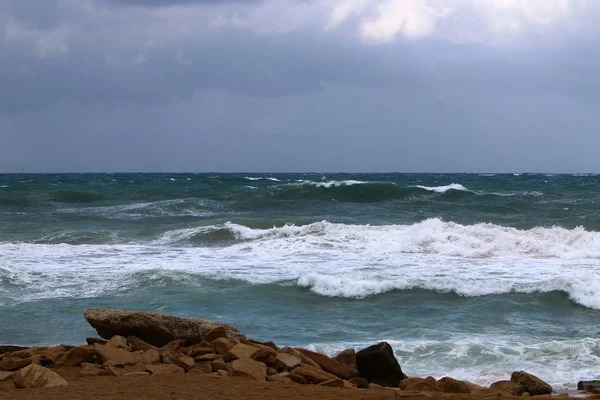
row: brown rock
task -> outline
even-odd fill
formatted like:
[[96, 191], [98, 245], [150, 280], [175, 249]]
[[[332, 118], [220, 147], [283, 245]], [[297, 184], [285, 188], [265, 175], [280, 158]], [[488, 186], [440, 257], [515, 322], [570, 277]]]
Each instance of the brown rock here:
[[135, 364], [129, 365], [125, 365], [124, 371], [127, 372], [144, 372], [147, 370], [146, 365], [140, 362], [136, 362]]
[[133, 372], [127, 372], [122, 375], [124, 376], [147, 376], [151, 374], [148, 372], [135, 371]]
[[[125, 367], [125, 364], [121, 362], [117, 362], [110, 360], [109, 360], [104, 363], [103, 364], [104, 367], [108, 367], [123, 368]], [[83, 364], [82, 365], [83, 367]]]
[[276, 354], [276, 359], [279, 364], [279, 366], [288, 369], [292, 369], [299, 365], [301, 362], [301, 358], [297, 356], [287, 353], [286, 353], [281, 352]]
[[[213, 369], [212, 364], [210, 361], [204, 361], [195, 364], [195, 369], [202, 371], [202, 372], [207, 374], [218, 371], [219, 370]], [[227, 370], [227, 368], [225, 365], [225, 370]]]
[[185, 355], [180, 355], [177, 359], [176, 363], [174, 363], [187, 371], [195, 367], [196, 367], [196, 363], [194, 359], [192, 357]]
[[17, 351], [24, 350], [28, 349], [28, 347], [15, 346], [9, 345], [3, 345], [5, 346], [0, 346], [0, 355], [8, 353], [12, 353]]
[[127, 347], [127, 340], [125, 337], [118, 335], [114, 335], [106, 344], [106, 346], [108, 346], [116, 348], [126, 349]]
[[516, 396], [522, 396], [525, 392], [525, 387], [518, 383], [507, 380], [502, 380], [504, 381], [499, 381], [494, 383], [490, 385], [490, 389], [499, 390], [510, 394]]
[[197, 345], [199, 346], [193, 346], [188, 350], [186, 354], [192, 357], [194, 357], [207, 354], [212, 354], [216, 353], [214, 347], [207, 347], [201, 346]]
[[127, 337], [127, 341], [129, 345], [133, 351], [141, 350], [144, 351], [153, 350], [157, 350], [159, 349], [155, 346], [154, 346], [135, 336], [131, 335]]
[[219, 376], [223, 377], [230, 376], [229, 372], [224, 370], [219, 370], [216, 372]]
[[185, 345], [187, 341], [186, 339], [176, 339], [166, 344], [159, 349], [162, 352], [174, 352], [178, 351], [181, 347]]
[[407, 378], [394, 355], [392, 347], [385, 341], [380, 343], [366, 348], [356, 353], [356, 358], [358, 370], [361, 376], [368, 379], [370, 382], [377, 378], [382, 382], [387, 382], [386, 386], [398, 387], [400, 381]]
[[334, 379], [319, 383], [318, 386], [334, 387], [339, 388], [344, 387], [344, 380], [340, 379], [341, 378], [338, 378]]
[[[22, 350], [21, 350], [10, 353], [10, 357], [15, 358], [23, 359], [30, 358], [37, 352], [35, 351], [41, 349], [39, 348], [30, 348]], [[47, 349], [45, 348], [40, 348], [43, 349]]]
[[430, 392], [439, 392], [440, 390], [435, 379], [432, 377], [428, 377], [420, 381], [414, 383], [406, 387], [405, 391]]
[[292, 372], [288, 375], [291, 380], [298, 383], [303, 384], [307, 384], [310, 382], [303, 376]]
[[262, 350], [256, 347], [239, 343], [232, 347], [226, 355], [225, 360], [229, 361], [233, 360], [244, 359], [248, 359], [255, 360], [265, 356], [265, 352]]
[[121, 362], [124, 364], [135, 364], [137, 361], [134, 354], [121, 349], [119, 349], [105, 345], [97, 344], [93, 345], [95, 351], [99, 357], [102, 362], [110, 361], [117, 362]]
[[356, 353], [354, 349], [346, 349], [337, 354], [333, 359], [341, 363], [349, 366], [355, 369], [357, 369], [356, 358]]
[[266, 364], [246, 358], [244, 359], [240, 359], [234, 360], [231, 364], [232, 376], [242, 376], [249, 377], [253, 379], [261, 381], [265, 381], [266, 375]]
[[223, 359], [216, 359], [218, 360], [211, 361], [211, 367], [212, 371], [226, 370], [227, 371], [228, 370], [227, 365], [224, 361]]
[[142, 311], [133, 311], [93, 308], [85, 310], [84, 317], [97, 331], [102, 338], [110, 338], [115, 335], [128, 336], [133, 335], [151, 344], [159, 347], [177, 339], [186, 339], [190, 345], [201, 342], [209, 331], [218, 326], [226, 327], [228, 337], [238, 338], [245, 337], [236, 328], [230, 325], [196, 318], [183, 318]]
[[73, 347], [57, 360], [54, 363], [58, 366], [77, 366], [84, 362], [93, 363], [96, 352], [93, 349], [87, 346], [80, 346], [78, 347]]
[[235, 339], [227, 338], [216, 338], [212, 343], [216, 353], [220, 355], [225, 356], [234, 346], [238, 344], [238, 343]]
[[14, 372], [4, 371], [0, 371], [0, 382], [5, 381], [9, 379], [11, 379], [10, 378]]
[[216, 339], [221, 338], [226, 338], [227, 336], [227, 329], [223, 326], [219, 326], [210, 330], [206, 335], [204, 339], [206, 341], [212, 342]]
[[99, 368], [92, 364], [86, 364], [88, 365], [83, 365], [81, 370], [79, 374], [79, 376], [83, 377], [90, 376], [99, 376], [110, 375], [110, 373], [106, 370]]
[[523, 371], [514, 371], [511, 376], [511, 381], [518, 383], [524, 386], [526, 391], [532, 395], [552, 394], [552, 387], [548, 384], [542, 380], [530, 374]]
[[295, 368], [289, 373], [294, 374], [300, 375], [307, 379], [308, 381], [316, 383], [320, 383], [338, 378], [338, 377], [334, 375], [319, 369], [309, 366], [300, 366]]
[[156, 365], [147, 365], [146, 367], [147, 371], [154, 375], [167, 375], [172, 374], [185, 373], [184, 369], [176, 365], [172, 364], [158, 364]]
[[358, 370], [333, 359], [325, 355], [308, 350], [304, 349], [296, 349], [301, 353], [312, 359], [315, 362], [325, 371], [335, 375], [336, 376], [343, 379], [349, 379], [353, 377], [358, 376]]
[[27, 366], [31, 364], [31, 359], [27, 358], [28, 359], [24, 359], [9, 357], [4, 357], [0, 362], [0, 371], [13, 371], [18, 370]]
[[600, 380], [594, 380], [590, 381], [579, 381], [577, 385], [577, 390], [589, 390], [596, 389], [600, 388]]
[[404, 390], [409, 386], [414, 383], [419, 382], [424, 380], [424, 378], [416, 377], [411, 377], [413, 378], [409, 378], [402, 380], [399, 384], [399, 388], [402, 390]]
[[216, 354], [207, 354], [203, 355], [194, 357], [195, 362], [213, 361], [217, 360], [222, 359], [221, 356], [220, 356]]
[[367, 379], [360, 377], [355, 377], [348, 380], [348, 381], [357, 387], [362, 389], [366, 389], [369, 387], [369, 383]]
[[143, 352], [138, 355], [136, 355], [136, 359], [144, 364], [156, 364], [161, 363], [161, 355], [158, 350], [153, 349], [149, 349], [149, 350]]
[[277, 362], [277, 351], [271, 347], [260, 343], [255, 341], [248, 341], [248, 345], [259, 349], [263, 351], [263, 354], [260, 354], [255, 360], [262, 362], [270, 366], [275, 366]]
[[471, 388], [465, 382], [456, 380], [450, 377], [444, 377], [437, 381], [437, 385], [440, 391], [446, 393], [471, 393]]
[[93, 337], [87, 337], [86, 340], [87, 344], [90, 345], [97, 344], [95, 343], [101, 344], [105, 344], [108, 342], [107, 340]]
[[32, 364], [19, 370], [12, 375], [12, 379], [16, 388], [40, 388], [62, 386], [68, 386], [67, 382], [61, 376], [47, 368]]

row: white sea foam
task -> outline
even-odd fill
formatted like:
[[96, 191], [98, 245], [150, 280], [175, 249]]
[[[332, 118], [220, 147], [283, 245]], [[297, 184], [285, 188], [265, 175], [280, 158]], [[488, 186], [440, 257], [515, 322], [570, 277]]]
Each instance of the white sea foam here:
[[469, 189], [458, 183], [453, 183], [448, 185], [442, 186], [431, 186], [433, 187], [420, 185], [413, 186], [415, 187], [430, 191], [432, 191], [438, 193], [445, 193], [450, 190], [463, 191], [469, 191]]
[[245, 179], [253, 181], [256, 181], [264, 179], [265, 178], [259, 177], [245, 177]]
[[0, 185], [0, 188], [6, 188], [10, 187], [10, 185]]
[[513, 370], [525, 370], [543, 378], [552, 385], [555, 391], [575, 389], [577, 380], [586, 379], [597, 379], [600, 375], [595, 367], [600, 361], [600, 339], [592, 338], [569, 340], [540, 341], [524, 337], [519, 339], [485, 335], [454, 335], [450, 340], [428, 340], [413, 338], [401, 341], [388, 338], [374, 337], [367, 341], [299, 344], [306, 347], [332, 356], [346, 348], [361, 349], [383, 339], [390, 343], [405, 373], [410, 376], [426, 376], [431, 375], [438, 379], [444, 376], [451, 376], [457, 379], [469, 381], [486, 387], [496, 381], [509, 379]]
[[245, 177], [245, 179], [253, 181], [263, 180], [267, 180], [276, 182], [280, 182], [280, 179], [273, 177]]
[[[564, 291], [577, 304], [600, 310], [600, 272], [597, 267], [600, 256], [600, 233], [583, 229], [543, 228], [520, 230], [489, 224], [467, 226], [434, 219], [411, 225], [368, 226], [335, 224], [324, 221], [303, 226], [286, 225], [269, 229], [255, 229], [233, 223], [167, 231], [148, 245], [82, 245], [0, 244], [0, 268], [10, 272], [27, 290], [13, 293], [19, 298], [92, 297], [116, 290], [124, 278], [140, 271], [152, 270], [179, 271], [212, 278], [240, 279], [256, 284], [292, 281], [323, 296], [362, 298], [391, 291], [417, 288], [442, 292], [452, 292], [464, 296], [481, 296], [514, 292], [522, 293]], [[227, 231], [236, 242], [208, 247], [189, 247], [189, 239], [221, 230]]]
[[353, 180], [347, 180], [337, 181], [333, 180], [327, 181], [315, 181], [302, 180], [296, 181], [302, 185], [309, 185], [319, 187], [329, 188], [334, 187], [349, 186], [363, 184], [375, 183], [377, 182], [372, 182]]

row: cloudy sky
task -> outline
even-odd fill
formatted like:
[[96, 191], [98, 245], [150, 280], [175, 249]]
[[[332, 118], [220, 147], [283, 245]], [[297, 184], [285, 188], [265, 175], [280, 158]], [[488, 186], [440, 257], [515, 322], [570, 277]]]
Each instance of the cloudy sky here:
[[0, 172], [173, 171], [258, 171], [539, 172], [600, 172], [600, 2], [596, 0], [28, 0], [0, 0]]

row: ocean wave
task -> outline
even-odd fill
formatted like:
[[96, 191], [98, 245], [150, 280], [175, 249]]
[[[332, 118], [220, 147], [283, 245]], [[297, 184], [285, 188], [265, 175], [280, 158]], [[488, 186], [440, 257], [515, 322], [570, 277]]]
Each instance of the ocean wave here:
[[[317, 187], [322, 188], [326, 188], [346, 186], [350, 186], [371, 183], [376, 184], [380, 182], [372, 182], [353, 180], [347, 180], [337, 181], [333, 180], [327, 181], [315, 181], [301, 180], [297, 182], [301, 185], [308, 185]], [[391, 185], [396, 185], [392, 183], [388, 183]]]
[[245, 177], [243, 178], [252, 181], [267, 180], [275, 182], [280, 182], [281, 180], [277, 178], [273, 177]]
[[[520, 338], [509, 338], [478, 334], [470, 337], [454, 337], [449, 340], [426, 340], [414, 338], [399, 340], [395, 338], [384, 338], [390, 343], [402, 365], [404, 372], [411, 376], [433, 376], [437, 379], [448, 376], [487, 387], [497, 381], [510, 379], [512, 371], [525, 370], [537, 376], [541, 376], [557, 391], [576, 389], [576, 382], [582, 379], [593, 379], [598, 376], [595, 367], [600, 361], [600, 339], [590, 338], [543, 341]], [[302, 344], [306, 348], [333, 356], [343, 349], [349, 348], [362, 349], [382, 339], [374, 336], [372, 340], [364, 341]]]
[[442, 186], [427, 186], [417, 185], [413, 187], [415, 187], [429, 191], [430, 191], [438, 193], [445, 193], [452, 190], [459, 191], [471, 191], [462, 185], [457, 183], [453, 183], [448, 185]]

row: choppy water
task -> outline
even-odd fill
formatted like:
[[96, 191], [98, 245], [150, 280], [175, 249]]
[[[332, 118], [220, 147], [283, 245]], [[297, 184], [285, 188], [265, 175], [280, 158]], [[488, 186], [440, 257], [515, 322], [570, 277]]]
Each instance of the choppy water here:
[[332, 353], [347, 347], [362, 347], [384, 339], [392, 344], [407, 374], [461, 377], [482, 384], [505, 378], [515, 369], [523, 369], [539, 375], [559, 388], [572, 388], [579, 379], [600, 379], [600, 175], [489, 174], [133, 174], [0, 175], [0, 342], [25, 345], [79, 343], [94, 332], [81, 316], [86, 306], [140, 309], [232, 322], [250, 336]]

